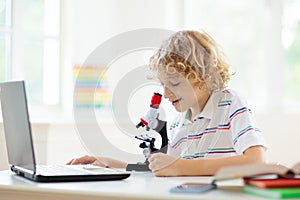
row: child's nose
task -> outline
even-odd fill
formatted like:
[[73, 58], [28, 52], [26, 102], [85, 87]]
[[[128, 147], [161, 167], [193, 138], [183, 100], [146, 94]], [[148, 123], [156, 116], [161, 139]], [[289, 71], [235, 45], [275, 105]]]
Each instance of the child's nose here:
[[169, 98], [173, 93], [172, 92], [168, 87], [164, 86], [164, 96], [163, 94], [164, 98]]

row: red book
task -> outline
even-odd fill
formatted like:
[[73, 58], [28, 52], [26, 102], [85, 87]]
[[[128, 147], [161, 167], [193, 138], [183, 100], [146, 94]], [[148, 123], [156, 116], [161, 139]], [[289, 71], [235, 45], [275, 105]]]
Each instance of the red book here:
[[287, 178], [269, 179], [247, 179], [248, 178], [244, 179], [244, 181], [245, 184], [254, 186], [260, 188], [283, 188], [300, 187], [300, 178], [290, 178], [292, 179]]

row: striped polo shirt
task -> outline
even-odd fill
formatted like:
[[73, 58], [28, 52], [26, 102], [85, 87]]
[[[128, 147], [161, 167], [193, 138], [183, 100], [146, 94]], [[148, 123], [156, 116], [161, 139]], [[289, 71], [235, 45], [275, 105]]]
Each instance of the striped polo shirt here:
[[225, 89], [213, 92], [201, 113], [199, 113], [192, 122], [188, 118], [190, 110], [180, 113], [168, 128], [168, 154], [172, 156], [188, 159], [215, 158], [227, 157], [231, 156], [240, 155], [251, 146], [260, 145], [266, 147], [265, 141], [261, 130], [258, 128], [253, 115], [245, 100], [236, 92], [230, 89]]

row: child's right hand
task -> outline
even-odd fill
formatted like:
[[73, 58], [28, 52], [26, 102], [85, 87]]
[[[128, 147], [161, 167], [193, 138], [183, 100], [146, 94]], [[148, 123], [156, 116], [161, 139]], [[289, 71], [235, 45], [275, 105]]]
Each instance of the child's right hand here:
[[156, 153], [154, 154], [150, 154], [148, 155], [149, 167], [156, 177], [157, 176], [178, 176], [182, 175], [181, 172], [181, 168], [183, 167], [181, 163], [182, 161], [182, 159], [173, 157], [169, 155], [162, 153]]
[[126, 168], [127, 165], [128, 164], [122, 161], [116, 160], [111, 158], [101, 157], [96, 157], [87, 155], [79, 158], [75, 158], [66, 163], [68, 164], [66, 165], [72, 165], [85, 164], [89, 164], [103, 167], [120, 168]]
[[68, 165], [72, 165], [85, 164], [89, 164], [105, 167], [107, 167], [106, 163], [105, 163], [99, 158], [93, 156], [89, 156], [87, 155], [82, 157], [76, 158], [75, 158], [71, 160], [66, 164]]

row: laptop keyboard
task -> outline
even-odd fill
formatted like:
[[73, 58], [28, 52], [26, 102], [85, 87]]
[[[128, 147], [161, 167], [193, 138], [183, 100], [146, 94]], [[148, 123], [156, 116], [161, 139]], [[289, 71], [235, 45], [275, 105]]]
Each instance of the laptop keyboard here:
[[124, 172], [114, 169], [102, 167], [91, 165], [37, 165], [37, 172], [38, 174], [47, 175], [84, 175], [103, 174], [117, 174], [124, 173]]
[[95, 174], [93, 173], [78, 167], [74, 166], [55, 165], [38, 165], [37, 167], [37, 171], [39, 174], [48, 175], [80, 175]]

